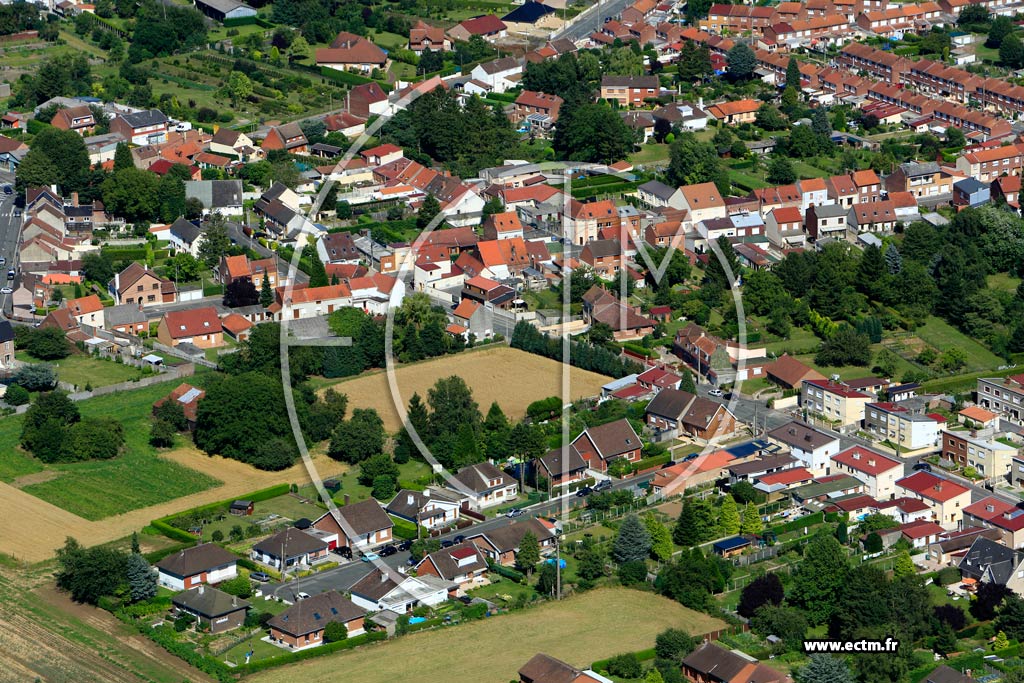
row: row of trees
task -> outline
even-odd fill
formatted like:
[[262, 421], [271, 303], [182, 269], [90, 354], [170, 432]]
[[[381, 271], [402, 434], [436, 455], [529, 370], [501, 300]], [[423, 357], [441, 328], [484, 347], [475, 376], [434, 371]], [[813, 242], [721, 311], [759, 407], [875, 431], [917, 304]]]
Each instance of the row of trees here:
[[[570, 346], [570, 363], [575, 366], [617, 378], [642, 371], [638, 363], [624, 359], [616, 353], [603, 347], [583, 342], [571, 341]], [[561, 338], [554, 338], [542, 333], [534, 326], [526, 322], [520, 322], [515, 326], [510, 342], [511, 348], [516, 348], [560, 361], [563, 361], [563, 344]]]

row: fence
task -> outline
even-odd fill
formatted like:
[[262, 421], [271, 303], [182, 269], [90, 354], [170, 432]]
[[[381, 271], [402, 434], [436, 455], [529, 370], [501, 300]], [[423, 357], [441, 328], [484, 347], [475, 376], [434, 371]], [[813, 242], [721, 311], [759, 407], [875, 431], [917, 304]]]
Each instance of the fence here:
[[193, 356], [175, 347], [170, 347], [159, 342], [153, 341], [153, 349], [185, 360], [193, 363], [214, 369], [218, 367], [216, 363], [208, 360], [204, 357], [197, 356]]
[[128, 381], [96, 388], [90, 391], [82, 391], [69, 394], [69, 398], [74, 401], [78, 401], [126, 390], [130, 390], [170, 381], [191, 375], [193, 366], [181, 366], [190, 368], [184, 372], [175, 367], [167, 366], [164, 372], [134, 381]]

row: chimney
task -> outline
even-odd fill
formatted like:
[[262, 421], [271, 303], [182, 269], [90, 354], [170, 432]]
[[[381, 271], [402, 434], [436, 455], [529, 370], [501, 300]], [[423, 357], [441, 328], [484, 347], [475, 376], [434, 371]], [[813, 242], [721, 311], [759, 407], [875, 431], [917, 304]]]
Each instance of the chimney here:
[[236, 607], [238, 606], [237, 602], [237, 598], [236, 596], [232, 596], [232, 607]]
[[873, 459], [872, 459], [867, 462], [868, 466], [873, 467], [876, 465], [876, 461]]
[[350, 499], [350, 497], [348, 493], [344, 494], [344, 504], [345, 506], [349, 505]]
[[381, 583], [387, 582], [388, 578], [387, 573], [383, 570], [381, 570], [380, 575], [380, 579]]
[[72, 206], [76, 207], [79, 206], [79, 196], [78, 192], [72, 192], [71, 194], [71, 198]]
[[205, 588], [205, 584], [201, 583], [198, 587], [198, 594], [200, 595], [204, 594]]
[[413, 494], [411, 493], [410, 492], [407, 496], [407, 503], [408, 505], [412, 505], [415, 503], [415, 499]]

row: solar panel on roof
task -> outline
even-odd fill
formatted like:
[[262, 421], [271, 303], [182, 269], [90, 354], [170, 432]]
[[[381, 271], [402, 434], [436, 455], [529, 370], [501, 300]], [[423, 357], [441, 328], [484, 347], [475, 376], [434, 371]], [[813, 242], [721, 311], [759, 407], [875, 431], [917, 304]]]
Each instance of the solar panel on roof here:
[[315, 612], [314, 611], [313, 616], [315, 620], [320, 620], [321, 618], [321, 616], [319, 612]]
[[729, 453], [738, 458], [744, 457], [755, 454], [759, 449], [755, 442], [748, 442], [724, 449]]
[[193, 388], [188, 391], [179, 398], [179, 402], [184, 403], [189, 403], [198, 398], [201, 391], [198, 389]]
[[331, 613], [335, 615], [339, 614], [338, 613], [338, 610], [334, 607], [331, 607]]

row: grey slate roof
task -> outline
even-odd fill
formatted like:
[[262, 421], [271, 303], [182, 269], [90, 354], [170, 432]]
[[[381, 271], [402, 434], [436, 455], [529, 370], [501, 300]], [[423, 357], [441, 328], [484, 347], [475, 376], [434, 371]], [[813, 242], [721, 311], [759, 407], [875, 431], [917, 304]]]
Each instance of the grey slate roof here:
[[1021, 559], [1017, 552], [1010, 548], [987, 538], [978, 537], [958, 565], [964, 578], [990, 579], [994, 582], [1003, 585], [1011, 578], [1016, 567], [1020, 563]]
[[141, 310], [137, 304], [122, 304], [106, 308], [104, 314], [104, 320], [105, 326], [110, 327], [146, 322], [148, 319], [145, 313]]
[[159, 109], [150, 109], [139, 112], [124, 114], [120, 117], [133, 128], [138, 128], [145, 127], [167, 123], [168, 119]]
[[301, 636], [321, 630], [329, 623], [336, 622], [345, 623], [365, 616], [366, 611], [335, 591], [328, 591], [297, 602], [288, 609], [268, 621], [268, 626], [295, 636]]
[[157, 562], [156, 566], [165, 573], [180, 577], [193, 576], [220, 567], [226, 566], [237, 562], [237, 557], [214, 543], [206, 543], [200, 545], [189, 547], [168, 556]]
[[173, 604], [208, 618], [215, 618], [248, 608], [251, 603], [212, 587], [206, 586], [200, 586], [180, 593], [172, 597]]
[[253, 546], [253, 550], [275, 557], [279, 558], [283, 555], [287, 558], [297, 557], [322, 550], [327, 547], [327, 543], [303, 531], [293, 527], [289, 527]]
[[671, 187], [657, 180], [653, 180], [642, 184], [636, 188], [640, 191], [654, 196], [662, 200], [667, 201], [677, 192], [677, 188]]
[[243, 189], [241, 180], [202, 180], [198, 181], [186, 181], [186, 196], [200, 199], [205, 209], [233, 207], [241, 206], [243, 198]]
[[195, 224], [180, 216], [170, 227], [170, 232], [187, 244], [193, 244], [203, 232]]

